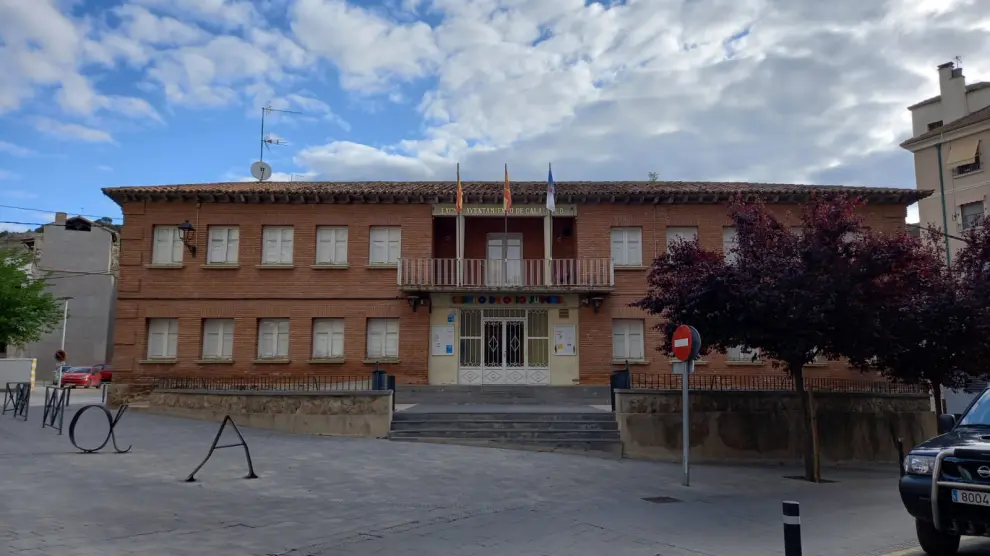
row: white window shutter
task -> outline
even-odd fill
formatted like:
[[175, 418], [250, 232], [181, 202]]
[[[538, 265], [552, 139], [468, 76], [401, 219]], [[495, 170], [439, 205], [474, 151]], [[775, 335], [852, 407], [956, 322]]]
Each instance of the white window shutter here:
[[642, 264], [642, 232], [640, 228], [626, 230], [626, 264], [632, 266], [638, 266]]
[[280, 253], [279, 262], [283, 264], [289, 264], [292, 262], [293, 248], [293, 228], [283, 228], [281, 232]]
[[629, 359], [634, 360], [640, 360], [644, 359], [643, 346], [643, 327], [641, 322], [635, 321], [628, 323], [628, 341]]
[[263, 264], [274, 264], [279, 262], [279, 230], [271, 228], [266, 228], [264, 232], [264, 249]]
[[329, 352], [332, 357], [343, 357], [343, 351], [344, 336], [343, 327], [343, 320], [335, 322], [335, 327], [331, 334], [329, 349]]
[[380, 325], [381, 321], [376, 320], [374, 321], [368, 321], [367, 344], [367, 354], [369, 358], [381, 357], [383, 351], [384, 331]]
[[167, 321], [167, 338], [166, 349], [164, 355], [171, 358], [176, 357], [177, 353], [178, 320], [174, 319], [170, 319]]
[[209, 234], [210, 238], [210, 246], [208, 262], [213, 263], [221, 263], [225, 262], [226, 256], [226, 249], [227, 245], [226, 230], [221, 228], [222, 229], [211, 228]]
[[288, 356], [289, 348], [289, 322], [285, 320], [277, 322], [277, 338], [276, 355], [285, 357]]
[[226, 324], [222, 329], [222, 340], [220, 356], [224, 358], [232, 358], [233, 338], [233, 329], [232, 324]]
[[318, 233], [317, 242], [317, 263], [329, 263], [334, 262], [333, 255], [334, 231], [330, 228], [320, 228]]
[[345, 264], [347, 261], [348, 228], [338, 228], [335, 233], [334, 262], [338, 264]]
[[217, 357], [221, 356], [220, 344], [221, 340], [221, 330], [216, 321], [208, 321], [204, 327], [203, 355], [204, 359]]
[[611, 254], [613, 263], [617, 265], [626, 265], [626, 259], [625, 244], [623, 231], [618, 229], [613, 229], [611, 232]]
[[227, 228], [227, 242], [225, 255], [227, 263], [238, 263], [239, 241], [239, 228], [237, 227]]
[[183, 243], [179, 236], [179, 232], [178, 228], [170, 228], [172, 244], [171, 263], [178, 263], [182, 261], [183, 255], [182, 251], [183, 247]]

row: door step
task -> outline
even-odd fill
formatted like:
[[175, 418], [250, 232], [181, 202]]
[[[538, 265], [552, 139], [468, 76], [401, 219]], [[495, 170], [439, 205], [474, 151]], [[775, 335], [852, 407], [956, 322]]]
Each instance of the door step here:
[[549, 452], [613, 458], [621, 458], [623, 453], [621, 440], [585, 440], [563, 441], [531, 440], [521, 439], [508, 441], [504, 440], [492, 439], [450, 438], [421, 436], [419, 437], [389, 437], [392, 441], [483, 447], [527, 451]]

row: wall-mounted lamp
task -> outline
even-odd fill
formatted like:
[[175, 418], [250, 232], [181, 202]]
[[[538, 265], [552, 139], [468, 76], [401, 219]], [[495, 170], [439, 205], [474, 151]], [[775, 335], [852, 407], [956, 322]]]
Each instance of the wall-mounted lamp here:
[[604, 298], [602, 297], [592, 296], [594, 297], [586, 297], [581, 300], [582, 306], [589, 307], [589, 306], [593, 308], [594, 313], [598, 313], [604, 302]]
[[178, 226], [179, 234], [179, 238], [187, 248], [192, 256], [196, 257], [195, 233], [196, 231], [192, 224], [187, 219], [183, 223]]
[[415, 312], [419, 306], [430, 305], [430, 309], [432, 312], [432, 305], [429, 298], [417, 296], [411, 296], [406, 298], [413, 312]]

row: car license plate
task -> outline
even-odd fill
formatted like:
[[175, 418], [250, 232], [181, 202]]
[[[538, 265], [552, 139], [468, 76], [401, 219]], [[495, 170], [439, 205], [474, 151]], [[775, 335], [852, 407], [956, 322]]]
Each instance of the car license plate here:
[[983, 492], [969, 491], [953, 489], [951, 492], [952, 500], [953, 502], [963, 504], [985, 506], [990, 507], [990, 492]]

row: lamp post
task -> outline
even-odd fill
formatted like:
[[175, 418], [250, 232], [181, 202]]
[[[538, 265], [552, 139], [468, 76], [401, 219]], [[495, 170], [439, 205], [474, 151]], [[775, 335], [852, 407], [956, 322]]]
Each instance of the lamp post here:
[[[62, 298], [64, 302], [63, 314], [62, 333], [59, 353], [65, 353], [65, 347], [67, 328], [68, 309], [69, 301], [74, 298], [70, 296]], [[55, 386], [59, 387], [61, 386], [62, 368], [66, 360], [58, 363]]]
[[179, 236], [180, 239], [187, 248], [192, 256], [195, 257], [196, 253], [195, 236], [196, 229], [187, 219], [183, 223], [178, 226]]

